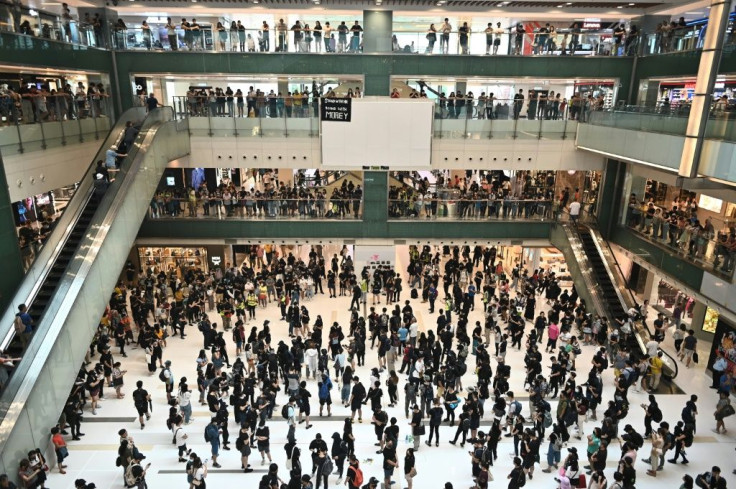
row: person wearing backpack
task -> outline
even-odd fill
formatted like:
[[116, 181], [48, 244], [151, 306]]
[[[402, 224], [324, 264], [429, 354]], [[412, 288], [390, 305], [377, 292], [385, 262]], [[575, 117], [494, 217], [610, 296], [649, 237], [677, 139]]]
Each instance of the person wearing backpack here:
[[14, 323], [15, 331], [18, 336], [22, 346], [22, 349], [25, 350], [30, 342], [33, 331], [33, 319], [27, 311], [27, 307], [24, 303], [18, 306], [18, 312], [15, 317]]
[[205, 427], [204, 434], [205, 442], [209, 443], [211, 447], [212, 465], [215, 468], [219, 468], [222, 466], [216, 462], [219, 454], [220, 442], [220, 431], [217, 422], [216, 416], [213, 416], [209, 424]]
[[561, 450], [563, 446], [563, 442], [561, 436], [556, 431], [556, 425], [553, 425], [553, 430], [548, 438], [549, 442], [547, 454], [547, 459], [548, 467], [541, 471], [545, 473], [551, 473], [553, 466], [555, 470], [559, 468], [559, 464], [561, 459]]
[[174, 381], [174, 377], [170, 367], [171, 367], [171, 361], [167, 360], [164, 364], [164, 368], [159, 372], [159, 380], [165, 383], [166, 390], [167, 402], [170, 402], [173, 396]]
[[508, 481], [509, 479], [508, 489], [518, 489], [525, 486], [526, 482], [526, 475], [521, 465], [523, 461], [518, 457], [514, 457], [513, 462], [514, 466], [511, 472], [507, 477]]
[[346, 475], [345, 481], [349, 489], [361, 489], [363, 485], [364, 479], [363, 473], [359, 465], [359, 460], [353, 455], [350, 459], [349, 466]]
[[648, 395], [649, 405], [643, 404], [641, 406], [645, 411], [644, 426], [645, 424], [645, 432], [644, 437], [649, 437], [652, 431], [652, 427], [651, 425], [652, 421], [659, 423], [662, 421], [663, 417], [662, 412], [657, 403], [656, 398], [653, 394]]
[[295, 430], [297, 422], [296, 417], [296, 401], [295, 397], [291, 396], [288, 402], [282, 409], [282, 416], [286, 419], [288, 427], [287, 440], [292, 443], [296, 443]]

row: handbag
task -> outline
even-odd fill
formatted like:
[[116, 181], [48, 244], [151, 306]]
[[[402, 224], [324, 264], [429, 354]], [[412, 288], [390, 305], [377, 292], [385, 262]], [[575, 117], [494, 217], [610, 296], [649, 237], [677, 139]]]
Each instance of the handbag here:
[[408, 475], [413, 478], [414, 477], [417, 475], [417, 471], [415, 467], [414, 468], [413, 466]]
[[426, 431], [426, 429], [424, 425], [420, 425], [415, 428], [416, 434], [417, 436], [421, 436], [425, 435]]
[[697, 352], [694, 352], [692, 357], [695, 364], [696, 362], [696, 365], [699, 361], [699, 357]]
[[722, 413], [722, 417], [728, 417], [735, 414], [736, 412], [735, 408], [729, 403], [723, 408]]

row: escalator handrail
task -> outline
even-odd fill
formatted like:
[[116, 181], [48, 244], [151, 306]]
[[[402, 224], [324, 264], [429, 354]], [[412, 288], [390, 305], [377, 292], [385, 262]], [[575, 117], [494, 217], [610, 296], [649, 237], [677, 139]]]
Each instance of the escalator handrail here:
[[[69, 267], [70, 272], [56, 291], [52, 302], [46, 311], [45, 316], [53, 315], [49, 320], [42, 322], [27, 350], [0, 396], [0, 447], [4, 445], [33, 389], [58, 337], [68, 318], [82, 285], [89, 275], [92, 264], [97, 258], [101, 246], [94, 246], [90, 243], [103, 243], [111, 227], [111, 223], [118, 217], [134, 177], [140, 169], [148, 151], [137, 151], [132, 161], [126, 160], [128, 164], [123, 166], [119, 176], [109, 187], [97, 209], [90, 224], [90, 231], [79, 251]], [[155, 119], [147, 128], [139, 147], [150, 147], [160, 127], [168, 122]]]
[[[620, 275], [621, 282], [631, 298], [632, 305], [638, 309], [640, 306], [631, 287], [629, 285], [626, 280], [626, 276], [623, 271], [608, 240], [604, 239], [598, 239], [596, 235], [592, 235], [596, 243], [604, 242], [608, 250], [608, 254], [612, 259]], [[642, 325], [646, 330], [650, 337], [654, 336], [648, 325], [642, 323]], [[595, 223], [598, 230], [599, 228], [596, 215], [591, 215], [591, 217]], [[620, 290], [617, 283], [613, 283], [616, 287], [617, 293]], [[626, 303], [621, 295], [622, 305], [626, 306]], [[591, 232], [594, 230], [589, 226], [588, 226]], [[602, 254], [600, 254], [602, 258], [606, 257]]]
[[98, 160], [105, 160], [105, 153], [110, 146], [119, 144], [126, 122], [145, 116], [145, 110], [139, 107], [130, 109], [124, 113], [118, 121], [110, 130], [87, 170], [81, 178], [74, 196], [70, 200], [61, 216], [56, 223], [52, 232], [38, 255], [27, 272], [4, 313], [0, 319], [0, 350], [5, 350], [10, 344], [15, 335], [15, 330], [13, 325], [18, 305], [23, 304], [31, 305], [62, 250], [94, 190], [93, 174]]
[[[608, 263], [601, 251], [599, 242], [603, 241], [607, 247], [609, 252], [609, 256], [612, 257], [623, 281], [624, 286], [629, 293], [635, 305], [638, 305], [633, 292], [626, 282], [622, 269], [615, 256], [608, 240], [600, 239], [594, 234], [592, 228], [588, 225], [588, 229], [599, 252], [610, 278], [615, 280], [608, 266]], [[644, 321], [639, 320], [635, 321], [636, 337], [637, 341], [643, 352], [646, 352], [646, 343], [642, 337], [642, 332], [646, 332], [647, 338], [653, 338], [654, 336], [649, 327]], [[669, 377], [674, 379], [679, 374], [679, 368], [676, 360], [670, 354], [660, 347], [659, 350], [669, 359], [665, 364], [673, 373]], [[621, 301], [622, 305], [626, 305], [620, 293], [616, 283], [614, 285], [617, 295]], [[591, 216], [596, 221], [595, 216]], [[611, 320], [616, 318], [608, 318]]]

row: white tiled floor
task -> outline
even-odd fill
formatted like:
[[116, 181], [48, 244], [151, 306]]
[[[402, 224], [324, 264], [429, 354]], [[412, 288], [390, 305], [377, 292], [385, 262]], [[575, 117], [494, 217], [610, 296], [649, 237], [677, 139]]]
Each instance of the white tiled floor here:
[[[187, 483], [182, 464], [177, 463], [177, 453], [165, 424], [168, 408], [165, 402], [164, 387], [157, 377], [148, 375], [142, 350], [129, 350], [127, 359], [121, 359], [127, 371], [125, 392], [131, 393], [136, 380], [141, 379], [154, 398], [153, 418], [142, 432], [136, 421], [128, 423], [106, 422], [85, 422], [82, 427], [85, 437], [79, 442], [70, 441], [67, 475], [52, 473], [47, 485], [53, 489], [72, 488], [76, 478], [83, 478], [101, 488], [122, 488], [122, 470], [115, 467], [119, 428], [127, 428], [152, 466], [147, 479], [150, 488], [185, 487]], [[736, 467], [734, 417], [728, 419], [727, 426], [730, 430], [726, 437], [710, 432], [714, 426], [713, 415], [716, 395], [708, 387], [710, 379], [700, 366], [692, 369], [682, 369], [676, 383], [688, 394], [697, 393], [700, 397], [699, 406], [698, 435], [692, 448], [688, 449], [689, 467], [668, 464], [656, 480], [648, 478], [644, 464], [637, 462], [638, 487], [679, 487], [682, 475], [702, 473], [714, 464], [721, 466], [731, 486], [736, 486], [736, 477], [731, 473]], [[470, 459], [466, 450], [446, 443], [456, 430], [445, 425], [440, 430], [442, 441], [440, 448], [422, 446], [417, 455], [417, 475], [414, 485], [419, 488], [441, 488], [446, 481], [451, 481], [457, 489], [472, 486]], [[175, 377], [187, 376], [192, 386], [196, 377], [195, 359], [202, 344], [200, 332], [190, 326], [186, 340], [170, 338], [163, 358], [172, 360]], [[381, 456], [375, 454], [373, 428], [368, 422], [355, 424], [356, 448], [366, 477], [375, 476], [381, 479]], [[329, 299], [321, 295], [306, 304], [313, 318], [321, 314], [327, 326], [335, 321], [347, 324], [349, 297]], [[302, 462], [306, 471], [310, 466], [306, 447], [318, 431], [327, 439], [336, 431], [342, 432], [342, 421], [321, 421], [315, 415], [313, 428], [307, 431], [299, 424], [297, 438], [302, 448]], [[187, 427], [191, 448], [201, 455], [207, 455], [209, 446], [204, 443], [203, 431], [210, 415], [205, 406], [194, 405], [194, 423]], [[111, 399], [115, 393], [109, 388], [96, 418], [133, 417], [136, 413], [129, 395], [123, 400]], [[281, 467], [282, 478], [286, 478], [283, 446], [287, 427], [277, 412], [270, 423], [274, 461]], [[210, 487], [225, 487], [231, 483], [257, 484], [261, 474], [221, 473], [216, 469], [211, 471], [207, 482]], [[492, 470], [498, 487], [506, 487], [506, 476], [511, 470], [511, 443], [505, 437], [499, 449], [499, 458]], [[257, 313], [259, 327], [265, 319], [271, 319], [275, 342], [286, 337], [286, 323], [281, 321], [277, 306], [273, 304]], [[669, 395], [660, 400], [665, 419], [674, 425], [686, 400], [686, 395]], [[512, 364], [511, 389], [520, 392], [523, 379], [523, 352], [510, 351], [506, 360]], [[632, 408], [627, 421], [643, 433], [643, 411], [637, 406], [646, 400], [646, 394], [631, 392], [630, 397]], [[401, 429], [399, 453], [401, 463], [408, 444], [403, 440], [408, 431], [408, 423], [403, 412], [403, 398], [399, 408], [388, 408], [389, 415], [398, 417]], [[434, 329], [436, 315], [429, 315], [427, 306], [414, 299], [413, 303], [422, 330]], [[556, 487], [552, 474], [544, 474], [537, 470], [535, 478], [527, 483], [528, 488]], [[241, 466], [238, 454], [234, 449], [221, 455], [222, 470], [237, 470]], [[620, 453], [618, 445], [614, 443], [610, 450], [607, 474], [610, 480]], [[592, 347], [585, 347], [578, 361], [578, 371], [586, 372], [592, 356]], [[367, 379], [369, 369], [376, 365], [375, 352], [368, 351], [366, 367], [359, 368], [358, 375]], [[607, 387], [604, 393], [604, 403], [610, 398], [613, 372], [610, 368], [603, 376]], [[471, 313], [470, 324], [482, 319], [482, 306]], [[394, 489], [406, 487], [403, 475], [397, 475]], [[333, 414], [341, 416], [349, 410], [333, 404]], [[309, 380], [315, 413], [316, 383]], [[584, 443], [572, 438], [570, 443], [584, 453]], [[256, 469], [260, 468], [256, 453], [250, 460]], [[649, 446], [645, 445], [639, 459], [648, 457]], [[464, 385], [471, 385], [472, 365]], [[540, 457], [545, 461], [546, 446], [544, 442]], [[231, 415], [231, 434], [236, 431]], [[594, 426], [592, 421], [585, 429], [589, 432]], [[283, 392], [277, 402], [284, 403]], [[702, 350], [701, 357], [706, 358], [707, 352]], [[234, 357], [234, 345], [229, 351]], [[173, 470], [179, 473], [159, 473]], [[340, 394], [333, 391], [333, 399]], [[329, 482], [334, 485], [335, 475]]]

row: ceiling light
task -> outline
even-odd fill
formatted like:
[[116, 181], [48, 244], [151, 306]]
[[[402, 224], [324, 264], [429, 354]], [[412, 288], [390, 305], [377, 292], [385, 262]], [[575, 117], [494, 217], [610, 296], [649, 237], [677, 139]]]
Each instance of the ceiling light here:
[[623, 7], [624, 6], [620, 5], [616, 7], [619, 9], [622, 9]]
[[566, 5], [568, 5], [568, 6], [572, 5], [572, 2], [567, 2]]
[[558, 5], [557, 8], [562, 8], [565, 6], [563, 5]]
[[636, 4], [634, 3], [629, 3], [629, 6], [633, 6]]
[[33, 9], [29, 9], [29, 11], [28, 12], [31, 17], [37, 17], [39, 15], [37, 11]]

